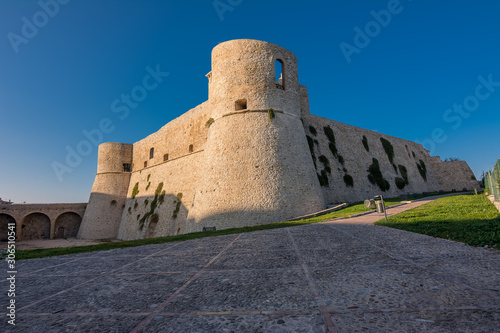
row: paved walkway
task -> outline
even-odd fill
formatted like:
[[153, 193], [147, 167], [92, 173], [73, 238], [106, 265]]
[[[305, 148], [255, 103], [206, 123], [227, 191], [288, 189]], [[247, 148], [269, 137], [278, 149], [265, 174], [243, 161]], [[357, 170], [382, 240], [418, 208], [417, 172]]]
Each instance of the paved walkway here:
[[[1, 316], [0, 331], [5, 332], [313, 332], [495, 332], [500, 326], [500, 256], [498, 252], [370, 224], [381, 216], [367, 215], [361, 217], [325, 223], [223, 236], [188, 241], [24, 261], [19, 262], [16, 283], [16, 328], [8, 327], [6, 315]], [[5, 278], [6, 267], [2, 266], [2, 308], [6, 309], [8, 284]], [[409, 205], [387, 211], [392, 213]]]

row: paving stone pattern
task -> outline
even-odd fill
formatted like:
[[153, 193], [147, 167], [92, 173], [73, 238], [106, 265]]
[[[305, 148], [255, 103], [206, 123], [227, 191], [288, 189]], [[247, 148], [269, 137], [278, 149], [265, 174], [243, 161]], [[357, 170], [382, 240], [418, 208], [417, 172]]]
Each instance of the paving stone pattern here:
[[[463, 244], [369, 224], [357, 223], [352, 219], [302, 226], [207, 238], [189, 241], [23, 261], [19, 262], [17, 284], [17, 327], [7, 326], [5, 316], [0, 324], [1, 332], [498, 332], [500, 325], [500, 254], [491, 250], [470, 247]], [[2, 309], [8, 303], [2, 296]], [[0, 286], [7, 287], [3, 278]]]

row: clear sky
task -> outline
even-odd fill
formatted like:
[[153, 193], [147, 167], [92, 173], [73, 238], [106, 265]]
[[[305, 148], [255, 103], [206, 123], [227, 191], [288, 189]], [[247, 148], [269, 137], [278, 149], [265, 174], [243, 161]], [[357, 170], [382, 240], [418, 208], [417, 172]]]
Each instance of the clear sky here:
[[[97, 141], [135, 143], [208, 98], [208, 80], [204, 75], [210, 71], [211, 49], [223, 41], [245, 38], [262, 40], [277, 44], [295, 53], [298, 59], [300, 83], [308, 87], [311, 113], [356, 126], [423, 143], [435, 155], [465, 159], [478, 177], [500, 157], [500, 1], [496, 0], [389, 0], [332, 0], [328, 1], [260, 0], [193, 0], [189, 1], [149, 0], [0, 0], [0, 198], [17, 202], [87, 202], [94, 179], [97, 162]], [[150, 72], [156, 72], [157, 82], [149, 82], [150, 91], [144, 89], [143, 78]], [[137, 100], [129, 100], [126, 114], [122, 97], [134, 93]]]

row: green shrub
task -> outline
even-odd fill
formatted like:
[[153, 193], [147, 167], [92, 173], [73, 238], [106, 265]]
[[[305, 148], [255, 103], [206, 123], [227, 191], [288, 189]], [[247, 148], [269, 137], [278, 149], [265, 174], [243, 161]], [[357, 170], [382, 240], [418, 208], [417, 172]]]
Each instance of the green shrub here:
[[352, 176], [351, 176], [347, 174], [345, 175], [344, 175], [343, 179], [345, 183], [346, 187], [353, 187], [353, 180]]
[[363, 145], [367, 152], [369, 152], [369, 148], [368, 141], [366, 137], [366, 136], [363, 135], [362, 141]]
[[205, 124], [205, 127], [209, 128], [215, 121], [213, 118], [209, 118]]
[[417, 167], [418, 170], [421, 176], [424, 180], [425, 181], [427, 181], [426, 174], [426, 167], [424, 161], [420, 159], [419, 162], [416, 163]]
[[342, 155], [338, 154], [337, 157], [337, 158], [340, 164], [341, 163], [343, 166], [344, 164], [344, 159]]
[[165, 197], [166, 193], [165, 190], [163, 190], [160, 195], [159, 198], [159, 202], [160, 204], [164, 202]]
[[331, 174], [331, 169], [329, 161], [324, 155], [320, 155], [322, 156], [319, 156], [318, 160], [324, 165], [324, 169], [327, 173]]
[[324, 132], [328, 139], [331, 143], [335, 144], [335, 136], [332, 129], [328, 126], [326, 126], [322, 129], [324, 129]]
[[322, 170], [320, 174], [317, 174], [320, 185], [324, 187], [328, 187], [329, 185], [328, 175], [327, 174], [325, 170]]
[[315, 127], [311, 126], [309, 126], [309, 130], [311, 134], [315, 136], [317, 135], [317, 131], [316, 131]]
[[134, 186], [132, 192], [131, 197], [134, 198], [136, 197], [139, 192], [139, 188], [138, 190], [139, 183], [137, 182]]
[[329, 143], [329, 148], [332, 153], [334, 157], [337, 157], [338, 153], [336, 146], [334, 143]]
[[159, 195], [162, 191], [163, 187], [163, 182], [159, 183], [155, 191], [155, 195]]
[[384, 138], [380, 138], [383, 148], [386, 153], [391, 164], [394, 164], [393, 159], [394, 161], [394, 149], [392, 145], [389, 141]]
[[372, 158], [372, 163], [369, 167], [367, 171], [369, 172], [368, 176], [368, 180], [373, 184], [378, 186], [382, 191], [386, 191], [390, 189], [390, 185], [388, 181], [384, 178], [382, 172], [381, 172], [378, 160], [376, 158]]
[[405, 183], [405, 185], [409, 184], [408, 173], [406, 167], [402, 165], [398, 165], [399, 170], [402, 177]]
[[159, 221], [159, 217], [158, 213], [153, 213], [155, 214], [152, 214], [150, 219], [150, 223], [157, 223]]
[[317, 169], [316, 159], [314, 151], [314, 141], [311, 136], [306, 135], [306, 137], [308, 144], [310, 150], [311, 156], [312, 157], [315, 169]]
[[395, 179], [395, 183], [398, 189], [402, 190], [406, 185], [406, 183], [404, 179], [399, 177], [398, 177], [396, 178]]
[[275, 118], [275, 113], [273, 109], [271, 108], [269, 109], [268, 110], [268, 118], [271, 123], [273, 121], [271, 120]]
[[148, 174], [147, 179], [148, 183], [149, 182], [151, 174]]

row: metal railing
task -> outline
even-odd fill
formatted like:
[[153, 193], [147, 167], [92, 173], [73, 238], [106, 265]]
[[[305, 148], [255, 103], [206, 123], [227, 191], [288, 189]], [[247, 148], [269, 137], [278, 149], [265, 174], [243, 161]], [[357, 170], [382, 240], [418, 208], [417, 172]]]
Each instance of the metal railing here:
[[490, 194], [494, 195], [495, 201], [500, 201], [500, 158], [495, 165], [492, 170], [489, 170], [485, 176], [484, 180], [485, 182], [485, 190], [489, 192]]

